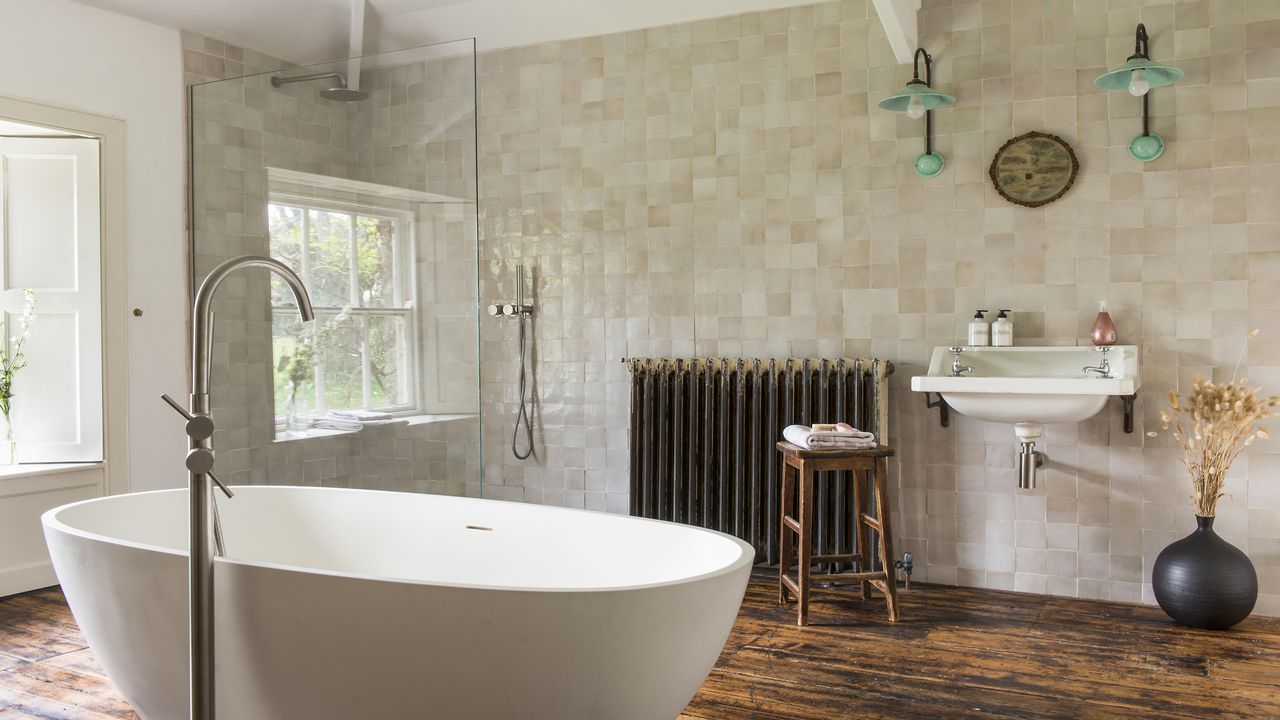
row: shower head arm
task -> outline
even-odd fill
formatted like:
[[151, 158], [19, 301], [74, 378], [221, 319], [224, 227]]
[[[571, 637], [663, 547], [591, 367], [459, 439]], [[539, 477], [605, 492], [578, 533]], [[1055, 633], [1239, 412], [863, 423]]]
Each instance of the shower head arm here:
[[316, 73], [294, 76], [283, 77], [279, 75], [273, 75], [271, 78], [271, 85], [276, 88], [282, 87], [283, 85], [301, 82], [305, 82], [322, 79], [336, 78], [341, 87], [347, 87], [347, 83], [346, 76], [339, 72], [321, 72]]

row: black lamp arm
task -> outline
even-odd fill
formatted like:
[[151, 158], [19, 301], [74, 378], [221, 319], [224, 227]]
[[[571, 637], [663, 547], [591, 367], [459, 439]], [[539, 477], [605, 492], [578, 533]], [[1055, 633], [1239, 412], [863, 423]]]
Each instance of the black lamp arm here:
[[[1144, 24], [1138, 23], [1135, 33], [1135, 52], [1129, 59], [1143, 58], [1142, 59], [1150, 60], [1149, 37]], [[1142, 95], [1142, 106], [1141, 113], [1142, 119], [1142, 135], [1145, 137], [1150, 135], [1149, 124], [1149, 92]]]
[[1134, 55], [1129, 59], [1138, 58], [1150, 59], [1149, 38], [1144, 24], [1138, 23], [1135, 34], [1135, 48]]
[[[932, 87], [932, 66], [930, 54], [923, 47], [918, 47], [913, 57], [913, 83], [920, 83], [920, 60], [923, 56], [925, 68], [925, 77], [924, 84], [928, 87]], [[932, 154], [932, 110], [926, 110], [925, 116], [926, 154]]]
[[919, 62], [922, 55], [924, 57], [926, 73], [925, 84], [930, 86], [932, 81], [931, 72], [931, 57], [927, 51], [923, 48], [917, 48], [913, 58], [913, 80], [920, 81]]

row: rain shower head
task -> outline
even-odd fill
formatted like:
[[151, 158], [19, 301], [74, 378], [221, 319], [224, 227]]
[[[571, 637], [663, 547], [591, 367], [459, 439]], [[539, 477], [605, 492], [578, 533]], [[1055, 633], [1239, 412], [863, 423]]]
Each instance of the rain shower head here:
[[370, 93], [360, 90], [347, 88], [344, 83], [339, 85], [340, 86], [323, 89], [318, 92], [321, 97], [329, 100], [345, 102], [353, 102], [366, 99]]
[[330, 72], [284, 77], [276, 75], [271, 77], [271, 86], [279, 88], [287, 84], [323, 79], [336, 79], [338, 85], [323, 89], [318, 93], [323, 99], [345, 102], [351, 102], [363, 100], [369, 97], [368, 92], [349, 88], [345, 76], [336, 72]]

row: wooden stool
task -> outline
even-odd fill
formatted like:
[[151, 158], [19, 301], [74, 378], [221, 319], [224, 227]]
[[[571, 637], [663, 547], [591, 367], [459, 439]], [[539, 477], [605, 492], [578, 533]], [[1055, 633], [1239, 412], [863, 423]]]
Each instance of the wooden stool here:
[[[776, 445], [782, 456], [781, 549], [779, 577], [779, 604], [787, 604], [789, 592], [798, 600], [798, 625], [807, 625], [811, 580], [860, 582], [862, 599], [867, 599], [869, 584], [884, 593], [890, 622], [898, 621], [898, 613], [887, 482], [887, 459], [895, 454], [893, 449], [885, 446], [862, 450], [811, 450], [783, 441]], [[839, 555], [814, 555], [812, 551], [814, 525], [815, 473], [821, 471], [851, 471], [853, 478], [856, 517], [854, 523], [855, 553]], [[813, 563], [857, 563], [857, 572], [810, 574]], [[877, 530], [881, 570], [871, 572], [871, 549], [866, 541], [868, 528]], [[870, 474], [877, 511], [875, 518], [869, 512], [864, 474]], [[798, 520], [794, 509], [797, 474], [800, 480], [798, 499], [799, 507]], [[794, 561], [798, 566], [798, 577], [794, 579], [788, 574]], [[793, 552], [793, 534], [798, 536], [798, 553]]]

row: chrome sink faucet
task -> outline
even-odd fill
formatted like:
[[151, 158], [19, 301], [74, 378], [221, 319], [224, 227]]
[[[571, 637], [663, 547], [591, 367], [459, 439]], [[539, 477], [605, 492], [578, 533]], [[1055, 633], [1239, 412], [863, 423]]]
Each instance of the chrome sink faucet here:
[[1111, 371], [1111, 367], [1108, 355], [1110, 350], [1110, 346], [1099, 346], [1094, 348], [1101, 353], [1101, 359], [1098, 365], [1094, 366], [1084, 366], [1081, 372], [1087, 376], [1090, 373], [1097, 373], [1100, 379], [1108, 379], [1112, 378]]
[[965, 366], [961, 364], [961, 355], [965, 349], [963, 346], [953, 346], [949, 348], [954, 353], [953, 362], [951, 368], [951, 377], [963, 377], [965, 373], [970, 373], [976, 370], [971, 366]]
[[[213, 338], [212, 298], [223, 280], [234, 271], [249, 267], [261, 267], [278, 274], [292, 290], [302, 321], [314, 320], [314, 312], [307, 292], [300, 278], [283, 263], [265, 256], [241, 256], [224, 262], [211, 271], [201, 284], [194, 298], [192, 320], [192, 388], [189, 411], [167, 396], [162, 398], [186, 419], [186, 432], [189, 438], [189, 448], [185, 464], [189, 472], [189, 522], [190, 720], [214, 720], [214, 696], [213, 557], [209, 550], [210, 480], [230, 498], [233, 494], [213, 473], [215, 458], [212, 442], [215, 425], [210, 413], [209, 383]], [[216, 542], [222, 544], [214, 505], [214, 531]]]

